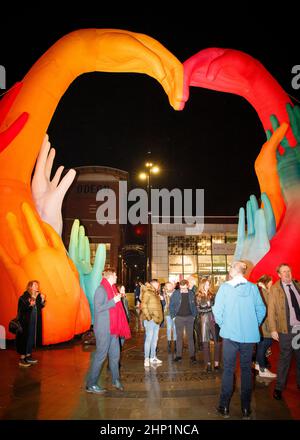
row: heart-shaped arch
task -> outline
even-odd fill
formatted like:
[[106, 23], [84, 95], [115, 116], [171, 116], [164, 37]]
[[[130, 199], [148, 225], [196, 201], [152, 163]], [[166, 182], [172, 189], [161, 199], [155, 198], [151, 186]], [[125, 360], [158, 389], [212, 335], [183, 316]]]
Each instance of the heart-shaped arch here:
[[[276, 114], [280, 122], [289, 120], [285, 108], [290, 99], [260, 63], [242, 52], [220, 49], [206, 49], [188, 60], [183, 65], [161, 44], [147, 35], [116, 29], [87, 29], [77, 31], [63, 37], [44, 54], [31, 69], [20, 84], [16, 85], [2, 102], [0, 149], [0, 244], [1, 271], [0, 280], [1, 290], [7, 292], [2, 299], [0, 321], [7, 327], [16, 310], [17, 299], [29, 279], [39, 279], [42, 290], [47, 294], [47, 311], [44, 315], [43, 343], [48, 344], [62, 342], [88, 329], [90, 325], [90, 315], [87, 299], [80, 288], [77, 270], [68, 257], [60, 237], [51, 226], [41, 220], [37, 213], [32, 197], [30, 185], [31, 175], [45, 134], [58, 102], [72, 81], [83, 73], [92, 71], [145, 73], [157, 79], [164, 89], [174, 110], [182, 110], [189, 95], [189, 86], [199, 86], [243, 95], [255, 107], [265, 128], [269, 129], [269, 118], [272, 113]], [[279, 226], [285, 208], [277, 169], [276, 148], [263, 148], [257, 162], [256, 168], [262, 191], [268, 193]], [[272, 254], [277, 245], [276, 238], [282, 226], [271, 243], [271, 250], [264, 258], [274, 262]], [[295, 139], [290, 131], [286, 134], [291, 145], [295, 145]], [[259, 262], [255, 269], [260, 271]], [[288, 211], [284, 218], [290, 218]], [[272, 158], [272, 166], [267, 165]], [[287, 171], [283, 170], [282, 175], [286, 175]]]

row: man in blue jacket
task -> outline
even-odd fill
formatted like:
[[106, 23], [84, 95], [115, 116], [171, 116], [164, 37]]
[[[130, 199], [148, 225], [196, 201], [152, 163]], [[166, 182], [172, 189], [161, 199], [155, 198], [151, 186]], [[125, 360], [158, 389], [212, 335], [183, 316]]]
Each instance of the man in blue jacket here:
[[171, 318], [175, 318], [175, 324], [177, 340], [176, 351], [177, 356], [174, 359], [175, 362], [182, 361], [183, 332], [185, 328], [188, 339], [188, 344], [191, 363], [196, 364], [194, 341], [193, 336], [194, 320], [197, 313], [197, 309], [195, 303], [195, 296], [193, 291], [188, 288], [188, 280], [181, 280], [179, 284], [180, 286], [180, 290], [175, 290], [170, 299], [169, 309]]
[[216, 296], [215, 304], [212, 308], [216, 323], [220, 326], [220, 335], [223, 339], [223, 372], [221, 393], [219, 404], [217, 411], [224, 417], [229, 417], [229, 406], [233, 390], [233, 384], [237, 353], [240, 352], [241, 384], [241, 399], [242, 415], [243, 419], [249, 419], [251, 412], [252, 375], [251, 371], [253, 348], [255, 343], [260, 342], [260, 337], [259, 326], [265, 317], [266, 309], [257, 286], [244, 278], [247, 268], [246, 262], [241, 261], [236, 261], [232, 263], [229, 274], [230, 280], [221, 285]]

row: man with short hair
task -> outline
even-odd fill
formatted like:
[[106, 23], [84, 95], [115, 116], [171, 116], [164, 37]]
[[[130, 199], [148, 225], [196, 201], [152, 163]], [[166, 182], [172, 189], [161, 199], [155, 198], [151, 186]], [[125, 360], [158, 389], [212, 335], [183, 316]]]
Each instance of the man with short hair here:
[[197, 313], [197, 309], [195, 303], [195, 296], [193, 291], [189, 289], [187, 280], [181, 280], [179, 284], [180, 289], [175, 291], [171, 296], [169, 308], [171, 319], [175, 318], [175, 324], [177, 340], [175, 362], [181, 361], [182, 359], [183, 333], [185, 328], [188, 339], [188, 343], [190, 360], [194, 365], [196, 362], [194, 341], [193, 336], [194, 320]]
[[300, 350], [299, 343], [294, 345], [293, 340], [295, 341], [300, 330], [300, 284], [292, 278], [292, 274], [291, 267], [286, 263], [282, 263], [277, 267], [277, 272], [280, 279], [271, 287], [268, 310], [268, 314], [269, 326], [272, 338], [279, 342], [280, 353], [277, 370], [277, 379], [273, 395], [276, 400], [282, 400], [282, 392], [285, 386], [293, 352], [296, 358], [297, 380], [298, 389], [300, 389]]
[[117, 389], [123, 391], [124, 387], [120, 381], [119, 369], [120, 351], [119, 337], [127, 339], [131, 337], [130, 331], [125, 312], [121, 300], [121, 295], [118, 291], [116, 285], [117, 276], [115, 269], [109, 268], [104, 270], [102, 280], [100, 285], [97, 289], [94, 296], [94, 330], [96, 341], [96, 352], [87, 378], [86, 391], [90, 393], [103, 394], [106, 390], [97, 384], [98, 379], [103, 364], [108, 354], [109, 361], [109, 365], [112, 375], [112, 385]]
[[251, 409], [252, 375], [251, 371], [252, 359], [254, 344], [260, 341], [260, 336], [259, 327], [266, 313], [266, 309], [257, 286], [244, 278], [247, 268], [247, 264], [243, 261], [236, 261], [232, 263], [229, 273], [230, 280], [221, 285], [216, 295], [215, 304], [212, 308], [216, 323], [220, 326], [220, 335], [223, 339], [223, 371], [222, 384], [219, 405], [217, 409], [218, 413], [227, 419], [229, 416], [229, 406], [232, 395], [235, 366], [238, 352], [240, 353], [241, 383], [241, 399], [242, 419], [250, 419]]

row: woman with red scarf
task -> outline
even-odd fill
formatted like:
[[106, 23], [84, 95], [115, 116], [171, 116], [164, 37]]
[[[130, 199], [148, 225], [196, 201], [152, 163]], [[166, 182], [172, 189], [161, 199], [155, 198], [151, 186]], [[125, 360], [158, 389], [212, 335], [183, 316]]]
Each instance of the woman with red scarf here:
[[87, 378], [86, 391], [90, 393], [103, 394], [106, 390], [97, 384], [98, 378], [100, 374], [102, 366], [107, 356], [109, 359], [109, 366], [112, 376], [112, 385], [117, 389], [123, 391], [124, 387], [120, 381], [119, 368], [120, 350], [119, 337], [129, 339], [131, 335], [125, 312], [121, 301], [121, 294], [118, 292], [116, 284], [117, 277], [115, 269], [109, 268], [103, 272], [103, 278], [100, 285], [97, 289], [94, 296], [94, 332], [96, 340], [96, 352]]

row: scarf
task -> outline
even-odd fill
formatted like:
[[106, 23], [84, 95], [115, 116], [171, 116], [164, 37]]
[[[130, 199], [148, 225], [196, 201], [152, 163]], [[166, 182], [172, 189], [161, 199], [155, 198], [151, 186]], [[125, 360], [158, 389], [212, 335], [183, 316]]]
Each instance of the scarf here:
[[[122, 301], [118, 301], [120, 302], [115, 303], [115, 307], [111, 307], [109, 310], [110, 318], [110, 334], [119, 337], [123, 337], [128, 340], [131, 336], [130, 330], [122, 303]], [[106, 289], [107, 295], [109, 301], [114, 298], [114, 297], [118, 292], [116, 285], [111, 286], [110, 282], [106, 278], [102, 278], [101, 285]]]

